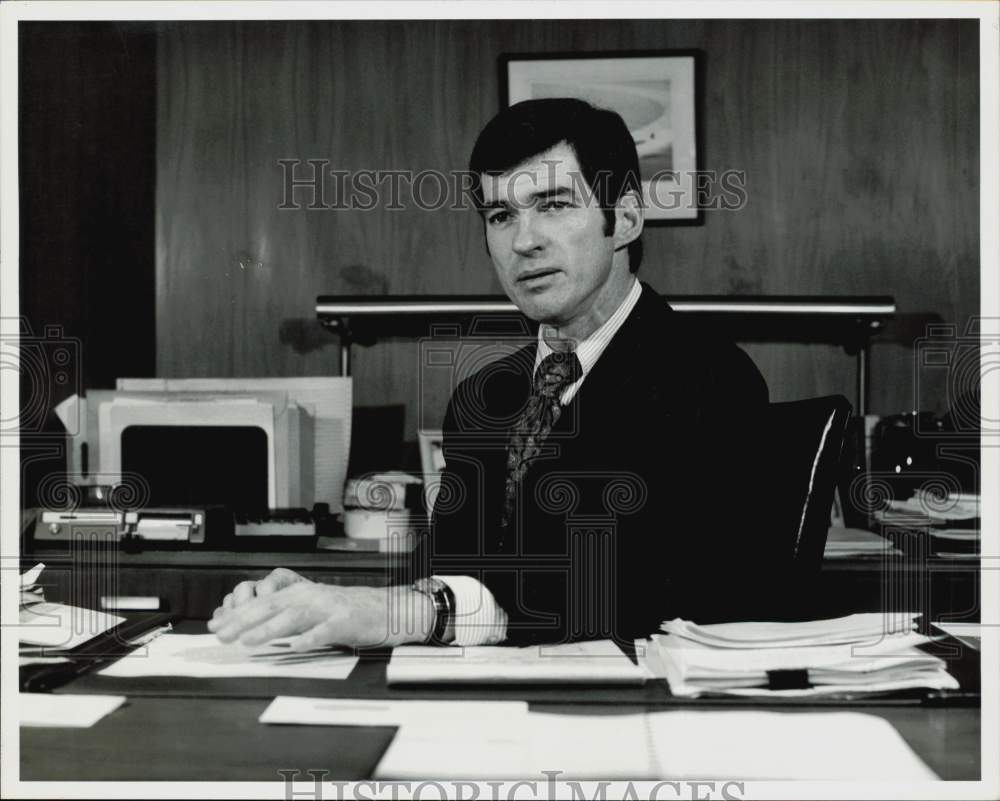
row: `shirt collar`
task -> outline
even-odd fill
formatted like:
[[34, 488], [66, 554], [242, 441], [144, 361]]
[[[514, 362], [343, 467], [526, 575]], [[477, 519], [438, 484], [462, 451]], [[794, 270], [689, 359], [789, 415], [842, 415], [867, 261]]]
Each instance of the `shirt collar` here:
[[[640, 297], [642, 290], [640, 282], [633, 277], [631, 289], [616, 311], [593, 333], [577, 345], [576, 352], [582, 368], [581, 379], [590, 372], [609, 343], [630, 314]], [[538, 334], [538, 344], [534, 366], [536, 370], [542, 360], [555, 351], [545, 341], [542, 335], [543, 328], [540, 326]]]

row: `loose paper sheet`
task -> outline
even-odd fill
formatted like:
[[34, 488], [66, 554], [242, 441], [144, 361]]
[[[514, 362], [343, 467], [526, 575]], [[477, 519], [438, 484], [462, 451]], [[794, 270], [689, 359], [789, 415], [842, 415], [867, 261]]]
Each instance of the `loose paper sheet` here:
[[259, 722], [268, 724], [382, 726], [420, 725], [437, 726], [450, 725], [455, 722], [491, 720], [501, 716], [505, 721], [513, 721], [527, 715], [528, 707], [527, 702], [410, 701], [400, 701], [357, 699], [332, 699], [307, 697], [277, 696], [261, 716]]
[[402, 726], [374, 773], [378, 779], [505, 779], [539, 777], [543, 771], [559, 771], [559, 779], [646, 779], [787, 780], [932, 780], [937, 778], [886, 720], [871, 715], [848, 712], [813, 713], [735, 712], [704, 711], [614, 715], [588, 715], [529, 713], [524, 720], [505, 725], [503, 721], [487, 720], [434, 728]]
[[639, 684], [648, 677], [646, 670], [635, 664], [610, 640], [597, 640], [550, 646], [534, 646], [519, 648], [496, 646], [478, 646], [459, 648], [443, 648], [427, 646], [405, 646], [394, 649], [387, 671], [387, 683], [467, 682], [474, 683], [516, 683], [561, 682], [624, 684]]
[[21, 727], [57, 727], [88, 728], [123, 704], [126, 700], [125, 696], [51, 694], [43, 693], [20, 693], [18, 697], [19, 719]]
[[19, 611], [18, 634], [19, 642], [23, 644], [63, 649], [72, 649], [107, 631], [125, 620], [124, 618], [100, 611], [55, 603], [41, 602], [21, 607]]
[[294, 652], [288, 646], [288, 639], [276, 640], [263, 646], [248, 648], [237, 643], [222, 644], [214, 634], [193, 635], [168, 633], [139, 648], [100, 671], [99, 675], [130, 678], [134, 677], [165, 676], [202, 678], [245, 677], [328, 679], [346, 679], [359, 659], [352, 653], [331, 649], [322, 649], [306, 652]]

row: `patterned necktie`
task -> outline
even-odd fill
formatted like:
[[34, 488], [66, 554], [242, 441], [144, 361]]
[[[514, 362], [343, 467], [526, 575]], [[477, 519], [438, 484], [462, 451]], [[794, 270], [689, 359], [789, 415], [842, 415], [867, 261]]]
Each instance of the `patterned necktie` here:
[[539, 454], [542, 445], [560, 416], [562, 407], [559, 399], [564, 389], [579, 379], [582, 374], [582, 368], [575, 351], [557, 351], [543, 359], [535, 374], [533, 390], [524, 411], [512, 430], [508, 451], [504, 503], [501, 524], [504, 533], [508, 530], [513, 516], [515, 496], [532, 460]]

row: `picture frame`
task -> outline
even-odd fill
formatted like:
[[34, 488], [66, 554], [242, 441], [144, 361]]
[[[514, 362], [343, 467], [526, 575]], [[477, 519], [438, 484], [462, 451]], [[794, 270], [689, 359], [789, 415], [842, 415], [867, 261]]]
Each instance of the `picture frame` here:
[[599, 107], [612, 109], [622, 116], [633, 135], [639, 155], [646, 223], [702, 224], [703, 216], [697, 197], [696, 174], [700, 166], [700, 131], [699, 94], [703, 68], [702, 54], [695, 50], [663, 50], [616, 52], [508, 54], [501, 56], [499, 65], [501, 105], [507, 107], [521, 101], [546, 97], [578, 97]]

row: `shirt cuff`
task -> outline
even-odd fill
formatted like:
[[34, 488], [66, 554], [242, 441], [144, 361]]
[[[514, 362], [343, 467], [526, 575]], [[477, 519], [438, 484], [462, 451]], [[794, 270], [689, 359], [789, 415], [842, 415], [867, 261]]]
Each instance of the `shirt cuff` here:
[[455, 638], [450, 644], [456, 646], [492, 645], [505, 640], [507, 631], [507, 615], [497, 602], [488, 588], [475, 578], [464, 576], [434, 576], [450, 588], [455, 598], [454, 622]]

